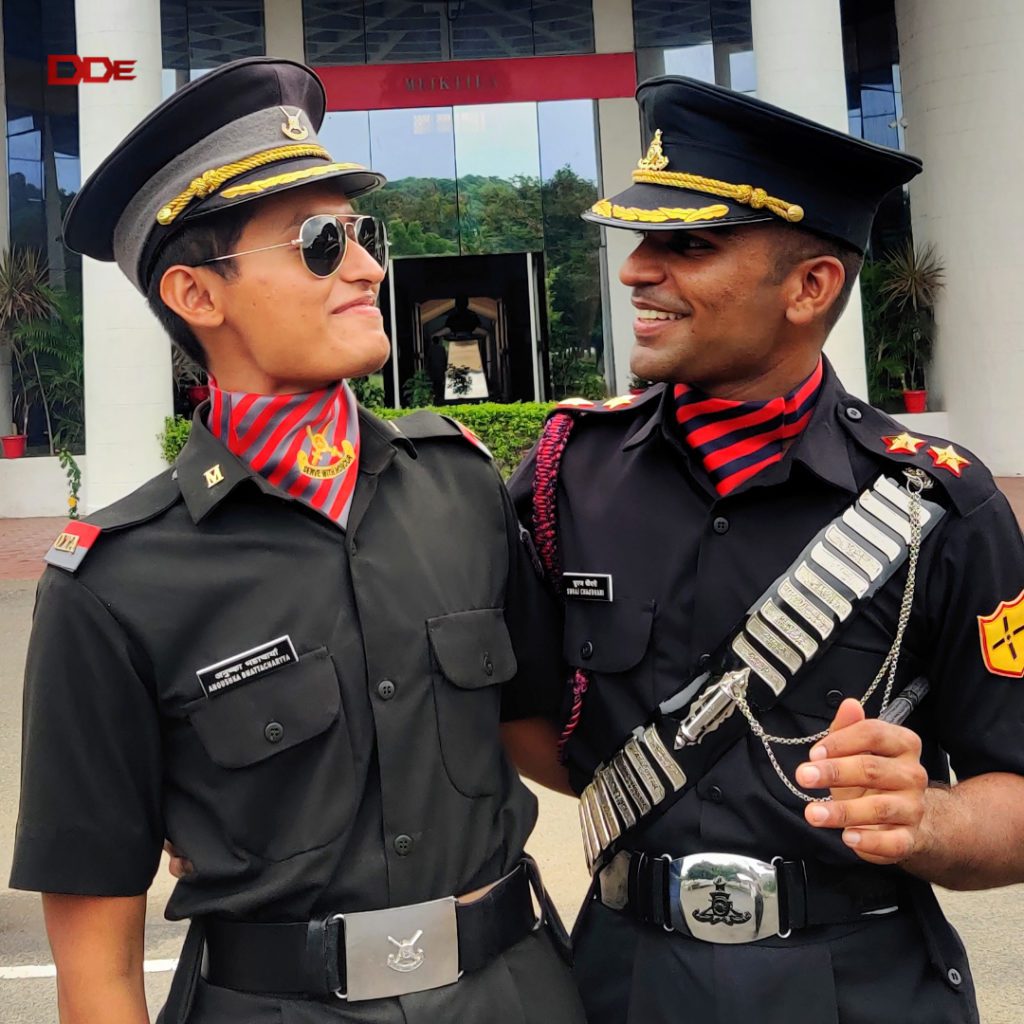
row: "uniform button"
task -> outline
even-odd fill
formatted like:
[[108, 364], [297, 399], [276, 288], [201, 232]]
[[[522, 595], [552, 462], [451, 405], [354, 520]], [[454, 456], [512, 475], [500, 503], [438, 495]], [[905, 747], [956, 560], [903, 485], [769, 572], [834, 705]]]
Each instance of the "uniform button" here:
[[264, 735], [267, 741], [271, 743], [278, 743], [283, 738], [284, 732], [284, 728], [280, 722], [272, 721], [265, 726]]
[[730, 527], [730, 522], [726, 517], [720, 516], [714, 519], [712, 525], [714, 532], [721, 535], [726, 533]]
[[950, 968], [947, 973], [947, 978], [951, 985], [958, 987], [962, 982], [962, 974], [955, 968]]
[[409, 835], [401, 834], [394, 839], [394, 849], [400, 856], [404, 856], [411, 852], [414, 841]]
[[483, 659], [483, 666], [485, 673], [489, 676], [493, 675], [494, 669], [493, 662], [488, 653], [485, 653]]
[[841, 704], [844, 697], [843, 692], [832, 688], [826, 694], [826, 702], [830, 708], [836, 708]]
[[705, 669], [709, 666], [712, 659], [710, 654], [704, 653], [699, 657], [698, 662], [698, 667], [701, 669]]
[[593, 644], [588, 640], [583, 643], [580, 649], [580, 655], [582, 659], [587, 660], [592, 657], [594, 650]]
[[863, 415], [860, 409], [856, 407], [848, 407], [845, 411], [847, 418], [852, 421], [856, 422], [861, 420]]
[[707, 799], [716, 803], [722, 803], [724, 799], [723, 792], [720, 787], [716, 785], [711, 785], [707, 791]]
[[392, 699], [395, 694], [396, 688], [394, 683], [389, 680], [383, 680], [378, 684], [377, 691], [380, 698], [386, 701]]

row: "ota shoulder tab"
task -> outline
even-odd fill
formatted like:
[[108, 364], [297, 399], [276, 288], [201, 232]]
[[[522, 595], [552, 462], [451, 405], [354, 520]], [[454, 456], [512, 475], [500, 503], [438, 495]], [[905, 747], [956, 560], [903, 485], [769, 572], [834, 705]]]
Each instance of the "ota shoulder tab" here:
[[102, 534], [134, 527], [157, 517], [181, 499], [174, 469], [169, 469], [127, 496], [84, 520], [71, 520], [60, 534], [44, 557], [47, 563], [70, 573], [77, 571]]
[[558, 402], [551, 414], [570, 413], [575, 415], [592, 413], [605, 414], [634, 410], [660, 397], [664, 389], [664, 385], [655, 385], [638, 394], [626, 394], [602, 400], [592, 400], [580, 397], [571, 397]]
[[492, 454], [483, 442], [470, 430], [454, 418], [423, 410], [416, 412], [392, 421], [402, 434], [413, 440], [422, 440], [436, 438], [461, 438], [473, 445], [489, 459], [493, 459]]
[[847, 400], [839, 406], [839, 416], [845, 427], [861, 447], [889, 462], [902, 467], [914, 467], [925, 472], [932, 481], [941, 487], [961, 515], [966, 515], [990, 497], [997, 488], [989, 470], [973, 453], [942, 438], [911, 431], [890, 416], [865, 403], [855, 400]]

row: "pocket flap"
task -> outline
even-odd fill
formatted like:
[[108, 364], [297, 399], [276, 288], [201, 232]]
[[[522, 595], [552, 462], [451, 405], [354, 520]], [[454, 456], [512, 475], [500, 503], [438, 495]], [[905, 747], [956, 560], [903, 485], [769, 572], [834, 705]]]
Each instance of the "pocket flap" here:
[[517, 664], [502, 609], [477, 609], [427, 619], [428, 634], [434, 655], [441, 670], [450, 682], [461, 688], [478, 688], [509, 681], [516, 674]]
[[337, 674], [327, 649], [320, 648], [302, 656], [296, 662], [219, 696], [203, 700], [189, 714], [190, 720], [211, 759], [222, 768], [238, 768], [254, 764], [312, 738], [327, 730], [339, 716], [340, 692]]
[[654, 613], [654, 602], [640, 602], [618, 597], [612, 602], [582, 601], [568, 600], [566, 606], [563, 654], [568, 664], [603, 673], [619, 673], [633, 668], [641, 661], [649, 645]]

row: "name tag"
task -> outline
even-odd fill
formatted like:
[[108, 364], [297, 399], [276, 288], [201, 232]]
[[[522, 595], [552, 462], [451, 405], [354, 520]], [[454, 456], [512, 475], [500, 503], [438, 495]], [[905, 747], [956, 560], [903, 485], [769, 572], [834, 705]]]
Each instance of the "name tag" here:
[[613, 598], [613, 583], [611, 574], [605, 574], [570, 572], [564, 572], [562, 576], [565, 596], [572, 599], [611, 602]]
[[196, 671], [196, 675], [208, 698], [219, 696], [231, 689], [252, 681], [270, 672], [297, 661], [297, 656], [290, 637], [286, 635]]

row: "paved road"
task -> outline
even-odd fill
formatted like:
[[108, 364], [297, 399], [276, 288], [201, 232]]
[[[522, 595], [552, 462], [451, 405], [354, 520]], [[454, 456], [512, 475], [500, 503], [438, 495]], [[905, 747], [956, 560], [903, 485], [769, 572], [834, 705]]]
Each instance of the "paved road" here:
[[[1018, 1024], [1024, 1016], [1024, 976], [1020, 968], [1020, 927], [1024, 919], [1024, 886], [986, 893], [948, 894], [943, 900], [965, 939], [974, 963], [985, 1024]], [[0, 579], [0, 881], [8, 877], [17, 803], [20, 720], [20, 679], [32, 605], [34, 583]], [[37, 897], [0, 887], [0, 1016], [6, 1024], [45, 1024], [56, 1019], [53, 978], [10, 978], [11, 968], [51, 963]], [[532, 846], [555, 899], [567, 918], [572, 918], [587, 885], [579, 851], [574, 801], [551, 794], [543, 794], [540, 831]], [[167, 872], [161, 872], [151, 893], [146, 956], [159, 969], [161, 961], [175, 958], [182, 936], [182, 927], [163, 921], [162, 910], [170, 888]], [[161, 1004], [171, 977], [165, 970], [147, 975], [147, 988], [153, 1013]]]

